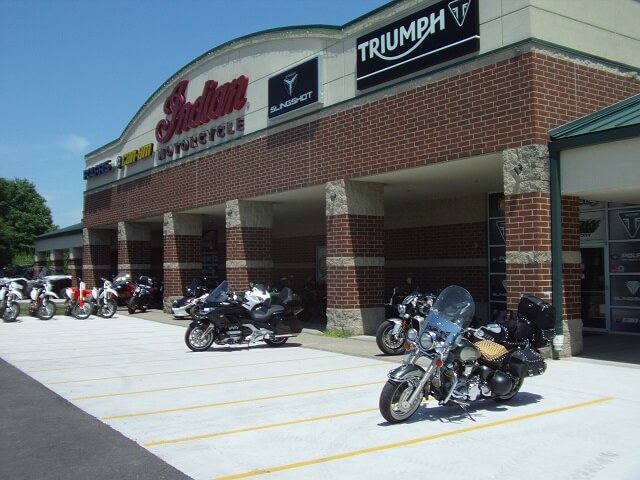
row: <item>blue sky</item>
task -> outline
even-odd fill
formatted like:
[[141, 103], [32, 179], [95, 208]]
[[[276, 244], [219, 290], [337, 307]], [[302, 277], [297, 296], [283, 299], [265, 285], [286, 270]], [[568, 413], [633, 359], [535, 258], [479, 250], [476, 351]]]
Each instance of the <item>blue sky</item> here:
[[172, 75], [200, 55], [232, 39], [267, 29], [296, 25], [319, 24], [340, 26], [387, 3], [387, 0], [236, 0], [232, 2], [206, 0], [0, 0], [1, 23], [0, 36], [0, 178], [28, 178], [46, 200], [55, 224], [62, 228], [80, 222], [82, 213], [84, 155], [118, 138], [128, 123], [145, 101]]

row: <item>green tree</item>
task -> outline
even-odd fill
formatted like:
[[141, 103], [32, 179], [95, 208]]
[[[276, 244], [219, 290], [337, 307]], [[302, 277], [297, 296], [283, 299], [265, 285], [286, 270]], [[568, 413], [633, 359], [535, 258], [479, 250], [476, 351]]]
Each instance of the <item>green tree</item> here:
[[33, 250], [36, 236], [49, 232], [57, 228], [53, 223], [50, 209], [46, 206], [46, 200], [37, 192], [33, 183], [25, 179], [8, 180], [0, 178], [0, 264], [9, 264], [16, 254], [33, 254]]

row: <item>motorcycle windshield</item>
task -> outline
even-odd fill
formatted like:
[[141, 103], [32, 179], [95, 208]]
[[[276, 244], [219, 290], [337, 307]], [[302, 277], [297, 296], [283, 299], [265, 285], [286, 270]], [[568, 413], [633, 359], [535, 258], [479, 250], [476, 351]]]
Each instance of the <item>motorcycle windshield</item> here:
[[225, 279], [224, 281], [209, 293], [206, 299], [206, 303], [219, 303], [223, 302], [227, 300], [228, 283]]
[[456, 333], [470, 325], [475, 311], [475, 305], [471, 294], [465, 289], [456, 285], [452, 285], [444, 289], [437, 298], [432, 307], [423, 326], [424, 329], [429, 326], [434, 327], [443, 332], [450, 333]]
[[119, 272], [114, 278], [114, 282], [118, 283], [122, 283], [130, 281], [131, 278], [130, 274], [123, 272]]

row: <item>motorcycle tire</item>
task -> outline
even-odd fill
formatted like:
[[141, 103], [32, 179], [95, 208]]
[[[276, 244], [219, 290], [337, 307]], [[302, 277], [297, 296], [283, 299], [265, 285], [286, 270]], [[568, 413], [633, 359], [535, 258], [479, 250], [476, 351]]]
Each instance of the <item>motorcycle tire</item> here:
[[500, 396], [492, 397], [493, 400], [500, 403], [502, 402], [506, 402], [510, 400], [516, 396], [519, 392], [524, 382], [524, 378], [519, 378], [519, 380], [512, 390], [512, 391], [505, 395]]
[[127, 307], [129, 314], [134, 314], [136, 310], [138, 305], [138, 301], [137, 297], [131, 297], [127, 305]]
[[280, 346], [286, 343], [288, 339], [288, 337], [282, 337], [278, 338], [264, 338], [264, 342], [268, 345], [272, 347], [275, 347]]
[[406, 339], [403, 331], [396, 340], [393, 336], [392, 333], [395, 326], [395, 322], [384, 321], [378, 328], [376, 332], [376, 342], [380, 350], [387, 355], [399, 355], [405, 353], [405, 341]]
[[109, 298], [104, 300], [104, 302], [99, 308], [99, 313], [101, 317], [105, 318], [109, 318], [113, 317], [117, 310], [117, 303], [115, 299]]
[[379, 402], [379, 410], [386, 421], [392, 424], [399, 423], [407, 420], [419, 409], [424, 395], [420, 394], [413, 404], [406, 403], [416, 389], [410, 382], [406, 381], [399, 383], [388, 380], [382, 390]]
[[20, 311], [20, 305], [14, 301], [7, 305], [2, 317], [4, 321], [8, 323], [15, 322], [18, 316]]
[[44, 300], [42, 304], [38, 307], [37, 316], [40, 320], [48, 320], [53, 317], [56, 312], [56, 306], [54, 302], [50, 300]]
[[208, 350], [213, 343], [213, 333], [212, 331], [203, 336], [203, 334], [207, 327], [204, 325], [198, 325], [194, 326], [189, 326], [185, 334], [185, 342], [189, 349], [196, 352]]
[[87, 319], [91, 314], [93, 310], [93, 305], [89, 302], [84, 302], [83, 307], [78, 304], [74, 305], [71, 312], [73, 317], [80, 320]]

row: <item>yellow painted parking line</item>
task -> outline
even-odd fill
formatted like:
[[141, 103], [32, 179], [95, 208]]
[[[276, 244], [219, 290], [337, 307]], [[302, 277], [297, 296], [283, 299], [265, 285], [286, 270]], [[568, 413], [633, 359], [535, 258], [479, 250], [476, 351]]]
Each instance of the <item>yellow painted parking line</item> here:
[[277, 466], [221, 477], [215, 477], [216, 480], [233, 480], [254, 477], [262, 475], [340, 460], [381, 451], [404, 447], [448, 437], [522, 421], [575, 409], [589, 406], [608, 401], [613, 400], [613, 397], [606, 397], [590, 401], [552, 409], [531, 414], [514, 417], [507, 419], [491, 422], [432, 435], [378, 446], [310, 460]]
[[122, 419], [136, 417], [155, 415], [202, 409], [236, 405], [247, 403], [300, 396], [309, 395], [320, 393], [364, 387], [384, 383], [378, 380], [378, 381], [342, 386], [282, 394], [251, 398], [242, 400], [237, 400], [225, 402], [220, 402], [182, 407], [160, 410], [109, 416], [101, 418], [102, 421]]
[[313, 371], [309, 371], [272, 376], [269, 377], [265, 376], [243, 379], [188, 385], [134, 391], [117, 393], [95, 395], [69, 398], [72, 401], [78, 401], [102, 398], [109, 398], [163, 392], [216, 386], [258, 381], [271, 380], [294, 377], [328, 373], [366, 368], [376, 367], [380, 366], [380, 363], [362, 365], [335, 369], [336, 368]]
[[287, 426], [314, 422], [367, 413], [380, 410], [377, 407], [371, 408], [339, 413], [316, 417], [294, 420], [283, 422], [226, 431], [179, 438], [145, 443], [143, 446], [148, 447], [153, 447], [170, 444], [194, 441], [235, 434], [251, 432]]
[[210, 371], [227, 369], [269, 365], [320, 359], [324, 359], [341, 356], [341, 354], [328, 355], [308, 357], [303, 357], [292, 359], [262, 362], [223, 365], [215, 367], [194, 368], [178, 370], [139, 374], [114, 376], [73, 380], [60, 381], [54, 382], [48, 382], [49, 385], [55, 385], [94, 382], [132, 378], [146, 377], [203, 371]]

